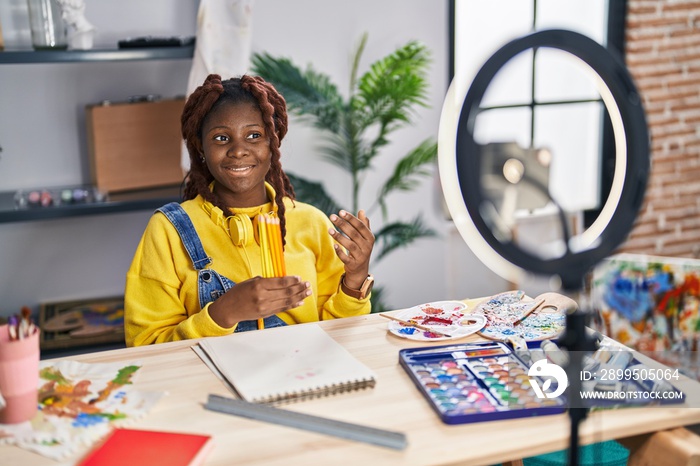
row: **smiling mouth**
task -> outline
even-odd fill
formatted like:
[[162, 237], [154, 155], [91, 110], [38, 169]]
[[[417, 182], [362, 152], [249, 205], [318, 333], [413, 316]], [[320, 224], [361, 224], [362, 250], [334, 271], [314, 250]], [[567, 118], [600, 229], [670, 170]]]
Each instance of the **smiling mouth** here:
[[245, 167], [227, 167], [226, 170], [232, 172], [236, 173], [240, 173], [248, 171], [253, 169], [253, 166], [247, 166]]

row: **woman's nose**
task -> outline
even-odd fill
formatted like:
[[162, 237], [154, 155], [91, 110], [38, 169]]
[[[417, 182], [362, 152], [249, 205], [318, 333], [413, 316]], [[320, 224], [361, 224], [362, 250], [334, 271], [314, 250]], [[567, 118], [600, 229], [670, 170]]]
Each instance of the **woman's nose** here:
[[247, 155], [247, 149], [244, 143], [239, 143], [233, 142], [230, 146], [227, 152], [227, 157], [242, 157]]

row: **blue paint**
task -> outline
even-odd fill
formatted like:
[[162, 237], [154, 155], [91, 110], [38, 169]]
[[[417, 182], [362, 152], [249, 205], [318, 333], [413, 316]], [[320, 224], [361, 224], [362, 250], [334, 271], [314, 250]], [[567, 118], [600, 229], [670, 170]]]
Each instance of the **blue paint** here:
[[89, 426], [100, 424], [108, 421], [106, 417], [98, 414], [79, 413], [75, 419], [72, 424], [73, 427], [91, 427]]

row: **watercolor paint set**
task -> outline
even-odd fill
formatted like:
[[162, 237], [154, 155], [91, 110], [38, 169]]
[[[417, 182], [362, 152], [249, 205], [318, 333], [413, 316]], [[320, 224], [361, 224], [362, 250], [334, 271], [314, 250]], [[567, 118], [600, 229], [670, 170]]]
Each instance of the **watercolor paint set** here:
[[529, 367], [505, 344], [498, 342], [470, 343], [431, 347], [404, 349], [399, 351], [399, 362], [445, 424], [459, 424], [544, 415], [558, 414], [565, 411], [565, 401], [561, 398], [538, 398], [530, 383], [528, 373]]

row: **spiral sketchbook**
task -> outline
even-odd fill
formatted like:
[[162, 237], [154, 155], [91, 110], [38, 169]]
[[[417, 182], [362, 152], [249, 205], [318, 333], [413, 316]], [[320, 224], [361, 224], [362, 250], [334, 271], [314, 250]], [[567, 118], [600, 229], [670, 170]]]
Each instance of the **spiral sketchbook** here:
[[257, 331], [244, 332], [220, 337], [209, 337], [201, 340], [194, 350], [213, 371], [239, 396], [249, 402], [264, 403], [277, 403], [297, 401], [373, 387], [376, 380], [374, 372], [353, 356], [316, 324], [300, 324]]

